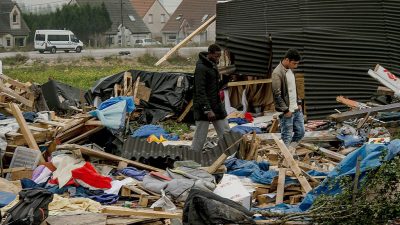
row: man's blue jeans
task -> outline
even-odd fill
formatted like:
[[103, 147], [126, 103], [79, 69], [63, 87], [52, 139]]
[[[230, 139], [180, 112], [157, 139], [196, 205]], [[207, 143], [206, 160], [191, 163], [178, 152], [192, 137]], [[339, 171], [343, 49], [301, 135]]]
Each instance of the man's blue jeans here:
[[282, 114], [278, 117], [280, 117], [280, 123], [281, 137], [286, 146], [289, 146], [291, 142], [298, 142], [303, 138], [305, 133], [304, 124], [304, 117], [302, 112], [301, 111], [297, 111], [293, 113], [291, 117], [286, 117]]

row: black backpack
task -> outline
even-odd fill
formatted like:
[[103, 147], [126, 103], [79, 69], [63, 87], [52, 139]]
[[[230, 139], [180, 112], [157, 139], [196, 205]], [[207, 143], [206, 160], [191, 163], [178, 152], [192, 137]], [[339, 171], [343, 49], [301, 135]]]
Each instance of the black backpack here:
[[38, 225], [45, 220], [48, 216], [48, 207], [49, 203], [53, 200], [53, 193], [45, 189], [41, 188], [34, 189], [25, 189], [19, 192], [19, 202], [14, 206], [7, 211], [0, 225]]

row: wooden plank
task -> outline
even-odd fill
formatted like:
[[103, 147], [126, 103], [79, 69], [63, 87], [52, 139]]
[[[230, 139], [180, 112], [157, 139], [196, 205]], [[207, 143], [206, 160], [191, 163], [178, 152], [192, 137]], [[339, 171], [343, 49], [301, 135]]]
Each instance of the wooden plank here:
[[102, 213], [111, 215], [126, 216], [137, 216], [153, 218], [173, 218], [182, 219], [182, 214], [180, 213], [174, 213], [159, 211], [143, 210], [133, 209], [115, 206], [104, 206], [102, 210]]
[[64, 147], [71, 148], [80, 149], [81, 153], [87, 155], [100, 158], [116, 161], [123, 161], [128, 163], [129, 164], [139, 168], [142, 169], [151, 170], [149, 171], [165, 172], [164, 170], [134, 161], [108, 153], [101, 151], [93, 149], [83, 146], [72, 144], [65, 144]]
[[121, 170], [127, 167], [128, 165], [128, 163], [123, 161], [120, 161], [118, 164], [117, 170]]
[[200, 33], [204, 30], [212, 23], [216, 20], [216, 15], [215, 15], [210, 18], [194, 31], [178, 44], [175, 46], [164, 55], [159, 61], [155, 63], [155, 66], [159, 66], [162, 63], [166, 61], [169, 57], [186, 44], [195, 36]]
[[230, 146], [226, 149], [224, 151], [220, 156], [212, 165], [208, 167], [206, 171], [211, 174], [215, 173], [218, 169], [224, 163], [228, 156], [226, 152], [231, 148], [236, 145], [240, 142], [242, 141], [245, 136], [242, 136], [240, 139], [235, 142]]
[[108, 216], [98, 213], [88, 213], [86, 214], [62, 215], [50, 216], [46, 219], [47, 224], [52, 225], [85, 225], [89, 224], [94, 225], [106, 225], [107, 217]]
[[98, 132], [104, 128], [103, 126], [97, 126], [99, 127], [95, 127], [95, 128], [88, 131], [76, 137], [65, 142], [63, 143], [67, 144], [70, 144], [75, 143], [89, 136]]
[[328, 157], [339, 161], [343, 160], [346, 156], [343, 155], [339, 153], [326, 149], [322, 147], [319, 147], [315, 145], [307, 143], [300, 143], [300, 145], [311, 150], [315, 151], [319, 151], [324, 154], [324, 155]]
[[378, 86], [377, 90], [377, 94], [380, 95], [385, 95], [394, 96], [395, 92], [389, 88], [381, 86]]
[[337, 96], [336, 101], [345, 105], [349, 107], [350, 108], [355, 109], [368, 108], [368, 106], [362, 103], [346, 98], [343, 96]]
[[285, 184], [286, 168], [279, 168], [279, 173], [277, 189], [276, 201], [276, 205], [277, 204], [283, 203], [284, 193]]
[[[12, 109], [13, 114], [17, 121], [19, 125], [21, 132], [22, 133], [24, 138], [28, 144], [29, 148], [40, 151], [38, 146], [24, 118], [17, 104], [13, 103], [11, 103], [9, 104], [11, 111]], [[42, 155], [40, 153], [40, 162], [42, 163], [46, 162], [45, 161]]]
[[254, 155], [256, 151], [257, 146], [256, 143], [256, 133], [257, 132], [253, 131], [251, 143], [250, 147], [250, 151], [246, 156], [245, 160], [252, 160], [254, 159]]
[[179, 117], [177, 120], [177, 122], [181, 122], [186, 116], [189, 112], [193, 105], [193, 101], [192, 99], [186, 107], [184, 111]]
[[368, 113], [380, 112], [389, 111], [396, 111], [400, 109], [400, 103], [397, 103], [393, 104], [376, 107], [357, 110], [350, 111], [339, 113], [333, 114], [328, 117], [330, 119], [337, 122], [342, 122], [349, 119], [366, 117], [364, 116]]
[[142, 224], [142, 222], [155, 221], [159, 219], [140, 218], [128, 217], [115, 217], [113, 218], [107, 218], [107, 225], [125, 225], [138, 224]]
[[[301, 140], [304, 142], [320, 142], [337, 141], [336, 134], [333, 133], [328, 131], [312, 131], [310, 132], [305, 132], [305, 135], [303, 139]], [[265, 133], [263, 134], [257, 134], [257, 137], [263, 142], [273, 142], [274, 140], [272, 136], [273, 135], [274, 135], [279, 138], [281, 137], [281, 134], [279, 133]]]
[[0, 91], [3, 92], [8, 95], [12, 97], [16, 100], [29, 107], [30, 108], [32, 108], [34, 104], [34, 102], [27, 99], [21, 96], [17, 93], [11, 89], [7, 87], [1, 82], [0, 83]]
[[152, 89], [145, 86], [145, 84], [141, 82], [139, 82], [138, 91], [136, 97], [137, 98], [141, 100], [143, 100], [147, 102], [149, 101], [151, 95]]
[[258, 80], [252, 80], [244, 81], [230, 82], [226, 85], [228, 85], [228, 87], [241, 86], [249, 85], [260, 84], [271, 83], [272, 81], [272, 79], [260, 79]]
[[275, 119], [273, 119], [271, 127], [269, 131], [269, 133], [274, 133], [278, 131], [279, 121], [276, 117]]
[[13, 79], [3, 74], [3, 75], [0, 76], [0, 78], [4, 80], [8, 83], [14, 86], [20, 88], [18, 89], [24, 90], [28, 92], [30, 92], [29, 87], [30, 89], [31, 84], [26, 84]]
[[295, 160], [294, 160], [292, 155], [287, 148], [286, 145], [277, 138], [276, 135], [272, 134], [272, 136], [274, 140], [278, 146], [286, 161], [289, 165], [290, 168], [294, 173], [296, 177], [299, 181], [304, 191], [307, 193], [313, 189], [311, 187], [307, 180], [302, 173], [302, 172]]
[[295, 79], [297, 95], [299, 99], [305, 99], [305, 87], [304, 74], [302, 73], [296, 73], [295, 75]]

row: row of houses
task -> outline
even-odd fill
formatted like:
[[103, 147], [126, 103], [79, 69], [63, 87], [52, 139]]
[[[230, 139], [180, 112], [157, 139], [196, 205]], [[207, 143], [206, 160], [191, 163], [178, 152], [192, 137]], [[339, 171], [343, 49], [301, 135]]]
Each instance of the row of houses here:
[[[94, 5], [101, 4], [104, 2], [110, 16], [112, 23], [111, 27], [100, 40], [100, 45], [113, 47], [120, 46], [135, 46], [136, 40], [153, 39], [165, 44], [176, 44], [197, 28], [216, 13], [216, 6], [217, 0], [204, 0], [200, 1], [196, 0], [71, 0], [57, 1], [57, 5], [53, 7], [45, 2], [51, 0], [38, 0], [34, 1], [18, 0], [15, 2], [11, 0], [0, 0], [0, 47], [10, 48], [15, 47], [22, 47], [26, 45], [26, 41], [30, 31], [22, 17], [22, 10], [30, 13], [34, 13], [38, 11], [36, 6], [46, 7], [47, 10], [52, 10], [66, 4], [75, 4], [82, 5], [87, 4]], [[203, 43], [215, 41], [215, 22], [207, 30], [192, 39], [194, 43]]]

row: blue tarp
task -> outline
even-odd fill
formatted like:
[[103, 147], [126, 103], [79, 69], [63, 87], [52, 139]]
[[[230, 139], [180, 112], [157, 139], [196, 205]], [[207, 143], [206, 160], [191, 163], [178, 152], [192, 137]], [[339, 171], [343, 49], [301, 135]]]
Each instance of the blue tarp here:
[[386, 161], [393, 159], [400, 151], [400, 140], [397, 139], [392, 141], [388, 145], [374, 144], [366, 144], [361, 147], [344, 158], [333, 171], [330, 172], [325, 180], [317, 187], [306, 195], [303, 201], [298, 205], [293, 206], [284, 204], [280, 204], [273, 207], [261, 209], [264, 210], [269, 210], [273, 212], [278, 212], [285, 213], [306, 211], [311, 207], [315, 199], [321, 194], [332, 195], [340, 193], [341, 191], [339, 184], [340, 179], [344, 176], [355, 176], [357, 158], [361, 155], [362, 159], [360, 166], [360, 182], [365, 176], [366, 172], [378, 168], [382, 164], [381, 159], [382, 155], [387, 148], [387, 153], [384, 159]]
[[139, 138], [146, 138], [150, 136], [151, 135], [156, 135], [159, 139], [161, 135], [166, 139], [173, 141], [179, 140], [179, 136], [175, 135], [168, 134], [161, 126], [157, 125], [144, 125], [146, 126], [142, 126], [138, 129], [132, 134], [132, 137]]

